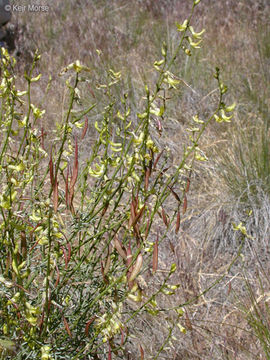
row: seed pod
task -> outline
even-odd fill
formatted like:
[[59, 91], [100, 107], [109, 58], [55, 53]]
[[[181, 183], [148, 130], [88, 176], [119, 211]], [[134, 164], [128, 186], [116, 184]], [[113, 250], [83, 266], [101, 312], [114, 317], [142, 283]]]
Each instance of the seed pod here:
[[187, 198], [185, 194], [183, 205], [183, 213], [184, 215], [187, 209]]
[[188, 330], [192, 330], [193, 328], [189, 317], [187, 311], [186, 313], [185, 326]]
[[175, 233], [177, 234], [179, 232], [180, 224], [180, 212], [178, 209], [176, 222]]
[[115, 248], [121, 257], [125, 260], [127, 259], [127, 253], [125, 249], [118, 238], [117, 236], [114, 240], [114, 244]]
[[146, 207], [145, 203], [142, 208], [141, 208], [139, 212], [135, 217], [132, 222], [131, 225], [132, 226], [134, 227], [135, 223], [136, 225], [137, 223], [140, 219], [142, 216], [145, 209], [145, 205]]
[[96, 316], [94, 316], [86, 323], [85, 330], [85, 335], [88, 336], [89, 332], [89, 328], [90, 326], [96, 318]]
[[131, 246], [129, 242], [129, 245], [127, 249], [127, 253], [126, 266], [129, 267], [132, 261], [132, 257]]
[[67, 269], [68, 265], [68, 256], [66, 252], [66, 248], [65, 250], [64, 246], [61, 246], [63, 252], [65, 263], [65, 269]]
[[188, 178], [187, 181], [185, 192], [187, 193], [189, 191], [190, 183], [190, 178]]
[[177, 193], [173, 190], [171, 186], [168, 186], [171, 192], [175, 198], [178, 202], [182, 202], [181, 201]]
[[132, 223], [133, 223], [136, 216], [136, 211], [135, 207], [136, 207], [134, 199], [132, 199], [130, 211], [129, 227], [130, 228], [132, 227]]
[[140, 350], [141, 360], [144, 360], [144, 351], [141, 345], [140, 346]]
[[162, 207], [162, 218], [164, 223], [167, 228], [169, 224], [168, 221], [166, 214], [164, 209]]
[[70, 338], [72, 338], [72, 334], [69, 327], [68, 323], [65, 317], [63, 315], [63, 320], [65, 328]]
[[137, 258], [131, 274], [129, 280], [131, 282], [135, 279], [141, 270], [143, 261], [143, 258], [141, 254], [139, 254]]
[[154, 169], [155, 171], [158, 162], [164, 150], [162, 150], [158, 155], [154, 163]]
[[149, 182], [150, 173], [150, 169], [148, 166], [145, 173], [145, 188], [146, 192], [148, 190]]

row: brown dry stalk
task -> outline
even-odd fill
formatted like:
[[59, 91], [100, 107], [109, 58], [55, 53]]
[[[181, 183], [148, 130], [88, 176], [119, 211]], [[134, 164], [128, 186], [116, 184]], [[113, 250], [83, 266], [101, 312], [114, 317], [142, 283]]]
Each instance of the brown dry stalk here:
[[26, 259], [27, 253], [27, 247], [26, 234], [24, 230], [22, 230], [20, 235], [21, 239], [21, 250], [22, 258], [25, 259]]
[[153, 274], [157, 271], [158, 263], [158, 249], [159, 235], [157, 234], [156, 240], [154, 244], [153, 253], [153, 262], [152, 266]]
[[112, 360], [112, 356], [110, 343], [109, 345], [108, 343], [109, 348], [108, 355], [108, 360]]
[[75, 146], [74, 161], [72, 174], [70, 182], [69, 193], [69, 203], [70, 209], [72, 206], [73, 199], [75, 186], [77, 180], [78, 174], [78, 148], [77, 137], [75, 141]]
[[65, 181], [65, 197], [67, 209], [69, 206], [69, 188], [68, 184], [69, 178], [69, 164], [67, 168], [67, 173]]
[[54, 212], [56, 213], [58, 209], [58, 195], [59, 197], [58, 190], [58, 183], [57, 179], [55, 179], [53, 187], [53, 200]]
[[45, 150], [44, 145], [44, 135], [45, 137], [44, 129], [45, 128], [41, 127], [41, 137], [40, 135], [41, 141], [41, 147], [44, 151]]
[[187, 310], [186, 312], [185, 325], [188, 330], [192, 330], [193, 329], [192, 324], [188, 315]]
[[69, 243], [67, 243], [68, 253], [67, 260], [69, 263], [71, 256], [71, 244]]
[[54, 180], [53, 164], [52, 157], [52, 152], [51, 150], [50, 157], [49, 165], [50, 177], [50, 181], [52, 186], [53, 186]]

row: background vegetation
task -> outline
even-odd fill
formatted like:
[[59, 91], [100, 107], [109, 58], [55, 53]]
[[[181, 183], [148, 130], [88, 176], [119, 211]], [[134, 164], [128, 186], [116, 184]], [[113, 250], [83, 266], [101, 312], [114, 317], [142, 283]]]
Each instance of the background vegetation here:
[[[270, 207], [269, 112], [270, 100], [270, 27], [269, 22], [270, 6], [268, 1], [234, 0], [221, 1], [203, 0], [197, 7], [193, 22], [194, 29], [206, 29], [202, 47], [190, 57], [181, 57], [175, 61], [171, 71], [182, 81], [167, 105], [162, 137], [154, 135], [159, 148], [168, 147], [167, 163], [174, 166], [183, 155], [183, 147], [189, 141], [186, 129], [195, 113], [205, 118], [213, 111], [218, 100], [219, 90], [213, 75], [216, 67], [220, 68], [222, 78], [229, 89], [227, 103], [237, 102], [233, 120], [229, 123], [213, 123], [207, 127], [201, 140], [200, 149], [208, 161], [195, 164], [191, 175], [187, 211], [182, 215], [180, 229], [177, 235], [173, 226], [166, 231], [159, 248], [159, 267], [153, 280], [148, 269], [145, 274], [147, 294], [151, 294], [161, 286], [173, 261], [178, 266], [171, 278], [171, 284], [179, 284], [173, 295], [160, 297], [159, 309], [172, 308], [177, 304], [185, 304], [181, 320], [181, 328], [172, 326], [175, 322], [175, 314], [159, 311], [155, 315], [144, 312], [131, 323], [132, 333], [125, 345], [125, 351], [111, 354], [112, 358], [147, 359], [234, 359], [270, 359], [269, 309], [270, 289], [269, 241]], [[56, 137], [52, 129], [64, 119], [70, 100], [65, 81], [67, 77], [57, 76], [62, 68], [78, 59], [91, 69], [91, 77], [80, 90], [81, 107], [97, 104], [88, 118], [89, 124], [87, 133], [80, 147], [80, 161], [84, 162], [97, 137], [94, 125], [107, 103], [101, 91], [97, 91], [97, 85], [103, 82], [109, 68], [122, 73], [121, 82], [115, 87], [113, 97], [118, 100], [127, 91], [132, 117], [142, 108], [146, 82], [150, 88], [154, 86], [157, 77], [152, 63], [160, 58], [161, 45], [165, 40], [170, 54], [174, 52], [179, 36], [174, 22], [181, 23], [189, 16], [193, 2], [188, 0], [104, 1], [71, 0], [67, 2], [48, 0], [49, 14], [14, 13], [13, 19], [16, 48], [14, 54], [18, 62], [14, 68], [18, 89], [24, 86], [24, 72], [30, 72], [37, 47], [42, 55], [33, 72], [33, 76], [42, 73], [41, 79], [32, 85], [31, 102], [46, 110], [45, 115], [37, 121], [38, 129], [44, 128], [46, 150], [49, 154]], [[127, 315], [137, 310], [137, 304], [130, 302], [125, 310]], [[174, 201], [166, 203], [165, 210], [171, 215]], [[66, 329], [67, 339], [63, 346], [68, 349], [72, 341]], [[61, 321], [58, 325], [67, 328], [67, 319], [60, 316]], [[161, 218], [156, 224], [159, 231], [165, 227]], [[108, 348], [97, 358], [109, 358]], [[84, 275], [89, 271], [84, 265]], [[96, 49], [100, 50], [102, 55], [98, 56]]]

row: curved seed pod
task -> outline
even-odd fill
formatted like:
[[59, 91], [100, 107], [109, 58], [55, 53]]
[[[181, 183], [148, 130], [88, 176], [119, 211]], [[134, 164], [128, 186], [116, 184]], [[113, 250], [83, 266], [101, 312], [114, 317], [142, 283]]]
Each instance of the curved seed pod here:
[[127, 253], [126, 266], [129, 267], [132, 261], [132, 257], [131, 246], [129, 242], [129, 245], [127, 249]]
[[121, 257], [125, 260], [127, 259], [127, 254], [125, 249], [122, 245], [119, 239], [117, 238], [114, 239], [114, 244], [115, 248]]
[[158, 162], [160, 158], [163, 153], [164, 150], [162, 150], [158, 155], [155, 161], [154, 162], [154, 169], [155, 171]]
[[169, 225], [169, 224], [166, 213], [165, 212], [164, 208], [162, 208], [162, 218], [165, 225], [167, 228]]
[[93, 323], [96, 318], [96, 316], [94, 316], [86, 323], [85, 330], [85, 335], [88, 336], [89, 332], [89, 328], [92, 323]]
[[137, 224], [137, 223], [140, 219], [142, 216], [146, 206], [145, 203], [143, 206], [137, 214], [133, 220], [131, 224], [131, 227]]
[[141, 270], [143, 261], [143, 258], [141, 254], [139, 254], [137, 258], [131, 274], [129, 280], [130, 282], [134, 280], [137, 276]]
[[183, 213], [184, 215], [187, 209], [187, 198], [185, 194], [184, 198], [183, 207]]
[[150, 169], [148, 166], [145, 173], [145, 188], [146, 192], [148, 190], [149, 182], [149, 178], [151, 174]]
[[71, 333], [69, 325], [65, 317], [63, 315], [63, 320], [65, 328], [70, 338], [72, 338], [72, 333]]
[[187, 193], [189, 191], [190, 183], [190, 178], [187, 179], [187, 180], [185, 192]]

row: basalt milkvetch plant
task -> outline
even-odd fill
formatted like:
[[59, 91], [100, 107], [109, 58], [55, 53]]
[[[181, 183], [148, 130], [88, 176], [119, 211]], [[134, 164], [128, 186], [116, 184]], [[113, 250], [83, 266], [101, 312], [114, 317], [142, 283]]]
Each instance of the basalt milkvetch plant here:
[[[221, 81], [218, 68], [215, 74], [218, 84], [220, 95], [215, 111], [205, 119], [195, 113], [187, 130], [190, 140], [183, 150], [183, 156], [175, 166], [169, 163], [168, 148], [160, 148], [158, 139], [163, 136], [166, 108], [170, 96], [182, 83], [171, 71], [177, 56], [189, 56], [201, 46], [204, 30], [195, 31], [191, 24], [193, 13], [199, 1], [194, 1], [190, 17], [177, 27], [179, 31], [179, 44], [171, 55], [163, 42], [160, 60], [153, 62], [156, 75], [155, 88], [145, 85], [140, 108], [132, 110], [127, 93], [122, 90], [120, 99], [115, 88], [123, 85], [121, 71], [108, 69], [103, 77], [97, 78], [95, 90], [103, 96], [105, 105], [101, 110], [96, 102], [83, 106], [82, 95], [85, 85], [94, 76], [89, 68], [76, 61], [62, 70], [60, 74], [66, 81], [69, 97], [66, 112], [49, 136], [42, 125], [47, 114], [32, 103], [32, 88], [41, 76], [35, 68], [40, 56], [36, 52], [32, 68], [25, 76], [26, 91], [16, 89], [16, 77], [13, 72], [14, 60], [2, 49], [1, 114], [0, 118], [1, 134], [0, 164], [1, 178], [0, 212], [1, 292], [0, 348], [2, 359], [81, 359], [122, 357], [132, 331], [132, 320], [146, 311], [154, 316], [159, 314], [158, 297], [173, 295], [180, 285], [171, 283], [171, 277], [177, 267], [173, 263], [162, 281], [151, 291], [143, 291], [141, 282], [147, 282], [146, 270], [151, 269], [153, 282], [159, 269], [159, 246], [172, 228], [177, 233], [181, 225], [181, 215], [188, 210], [188, 195], [194, 162], [208, 160], [199, 146], [200, 139], [210, 121], [229, 122], [234, 106], [226, 106], [224, 99], [227, 88]], [[93, 125], [97, 135], [88, 146], [89, 155], [82, 160], [81, 148], [89, 141], [88, 129]], [[167, 342], [175, 325], [184, 333], [184, 326], [179, 323], [183, 310], [179, 303], [176, 320], [168, 331]], [[128, 313], [127, 301], [137, 304], [137, 308]], [[163, 344], [156, 351], [156, 359], [164, 348]], [[145, 351], [140, 346], [141, 359]], [[168, 201], [175, 205], [167, 208]], [[97, 56], [103, 57], [99, 50]]]

